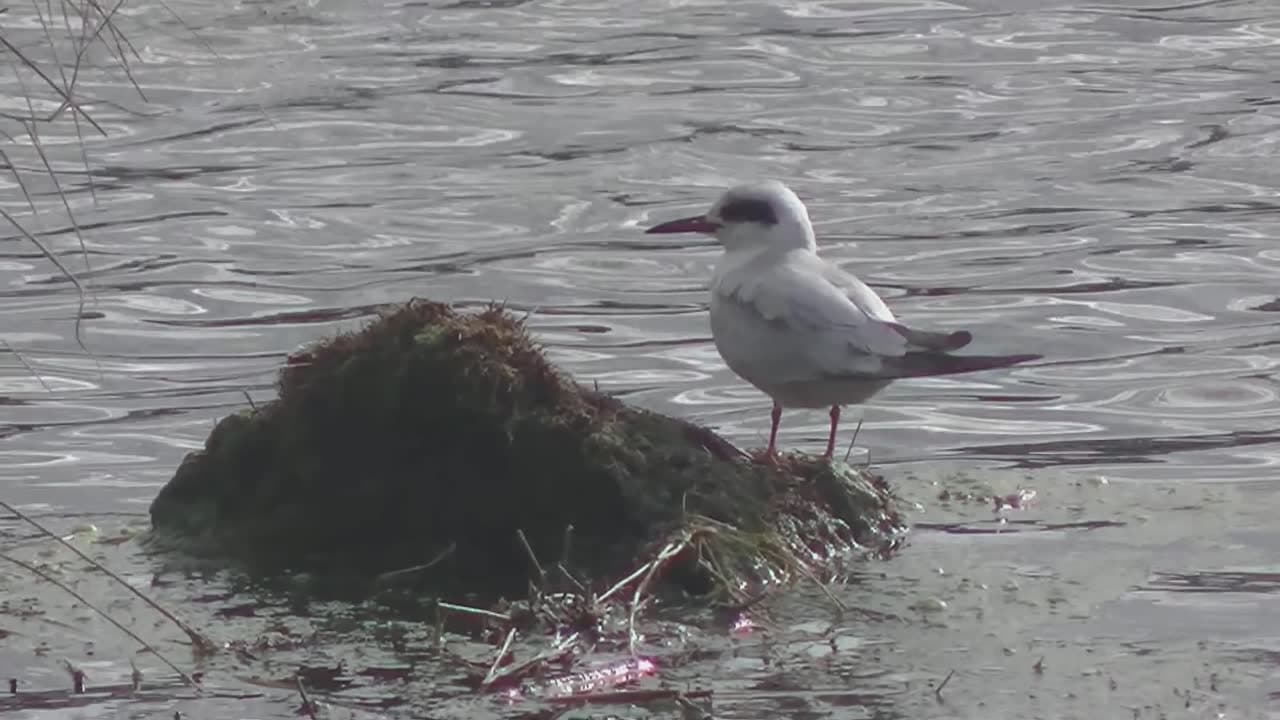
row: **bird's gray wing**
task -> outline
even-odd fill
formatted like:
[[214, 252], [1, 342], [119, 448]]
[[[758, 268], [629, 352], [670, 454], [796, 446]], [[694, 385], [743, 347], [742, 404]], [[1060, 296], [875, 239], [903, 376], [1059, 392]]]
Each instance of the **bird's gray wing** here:
[[713, 319], [717, 345], [731, 364], [748, 365], [754, 375], [767, 375], [771, 382], [790, 382], [834, 376], [880, 376], [884, 359], [901, 357], [910, 350], [911, 342], [898, 326], [871, 316], [839, 288], [801, 264], [783, 262], [767, 268], [755, 268], [750, 272], [732, 273], [720, 278], [714, 290], [717, 306]]
[[852, 303], [870, 317], [887, 323], [906, 339], [912, 349], [948, 352], [964, 347], [972, 341], [972, 334], [966, 331], [943, 332], [923, 330], [908, 327], [898, 322], [892, 312], [881, 298], [867, 285], [857, 277], [815, 256], [808, 262], [819, 271], [827, 281], [841, 290]]

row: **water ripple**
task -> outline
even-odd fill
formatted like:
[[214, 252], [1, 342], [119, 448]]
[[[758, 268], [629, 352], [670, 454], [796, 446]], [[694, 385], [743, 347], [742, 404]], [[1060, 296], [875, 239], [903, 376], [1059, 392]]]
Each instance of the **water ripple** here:
[[[705, 291], [717, 251], [703, 239], [656, 240], [639, 232], [648, 222], [703, 208], [723, 185], [752, 176], [782, 177], [808, 201], [827, 256], [869, 280], [907, 322], [975, 331], [975, 352], [1041, 351], [1044, 364], [969, 378], [898, 383], [865, 410], [860, 440], [883, 463], [944, 456], [1091, 469], [1130, 479], [1256, 479], [1274, 474], [1280, 334], [1274, 329], [1277, 211], [1271, 157], [1280, 146], [1280, 104], [1269, 63], [1280, 25], [1258, 2], [1111, 3], [1022, 9], [935, 0], [807, 0], [778, 4], [560, 2], [338, 3], [292, 5], [169, 3], [204, 40], [197, 43], [157, 2], [145, 0], [126, 9], [146, 38], [133, 74], [148, 99], [96, 62], [81, 73], [108, 138], [86, 136], [86, 172], [73, 126], [51, 125], [44, 139], [79, 222], [68, 222], [52, 185], [37, 172], [25, 174], [40, 216], [22, 215], [65, 264], [83, 266], [78, 227], [92, 268], [80, 330], [98, 359], [84, 358], [73, 337], [76, 291], [19, 232], [0, 236], [0, 341], [0, 386], [3, 465], [53, 484], [88, 476], [131, 503], [147, 498], [220, 413], [272, 393], [272, 372], [284, 354], [417, 294], [475, 306], [496, 298], [523, 312], [556, 359], [577, 376], [646, 405], [710, 421], [741, 442], [760, 442], [767, 425], [767, 400], [727, 372], [708, 340]], [[790, 412], [783, 442], [819, 445], [825, 429], [822, 413]], [[16, 6], [6, 13], [6, 31], [40, 33], [31, 13]], [[29, 147], [8, 153], [18, 168], [44, 167]], [[15, 198], [22, 191], [7, 173], [0, 183]], [[19, 494], [50, 492], [24, 479]]]

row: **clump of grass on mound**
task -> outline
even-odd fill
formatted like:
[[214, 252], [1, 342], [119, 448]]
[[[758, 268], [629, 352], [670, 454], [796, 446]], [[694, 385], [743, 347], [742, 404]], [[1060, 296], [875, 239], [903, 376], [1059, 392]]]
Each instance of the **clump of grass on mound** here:
[[791, 455], [775, 468], [751, 462], [736, 448], [704, 427], [627, 405], [575, 383], [549, 363], [520, 320], [498, 306], [467, 314], [435, 302], [418, 300], [389, 309], [363, 328], [316, 344], [292, 356], [280, 374], [278, 401], [222, 419], [200, 451], [190, 454], [153, 503], [151, 513], [157, 539], [178, 540], [188, 552], [237, 559], [261, 570], [289, 569], [367, 577], [429, 564], [413, 577], [436, 586], [496, 591], [524, 587], [532, 555], [590, 577], [611, 578], [667, 547], [661, 575], [699, 592], [716, 589], [738, 596], [753, 584], [821, 566], [850, 548], [884, 549], [895, 541], [900, 524], [886, 486], [865, 471]]

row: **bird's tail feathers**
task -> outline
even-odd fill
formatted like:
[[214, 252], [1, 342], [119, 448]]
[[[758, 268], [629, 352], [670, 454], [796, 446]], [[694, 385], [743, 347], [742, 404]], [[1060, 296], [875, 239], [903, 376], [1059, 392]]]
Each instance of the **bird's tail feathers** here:
[[890, 323], [891, 327], [897, 332], [911, 345], [924, 350], [941, 351], [953, 351], [961, 348], [969, 344], [973, 338], [972, 334], [967, 331], [942, 332], [921, 330], [908, 327], [898, 323]]
[[1044, 358], [1038, 354], [1025, 354], [990, 356], [974, 356], [952, 355], [942, 352], [927, 351], [923, 352], [909, 352], [900, 357], [884, 360], [885, 369], [897, 377], [921, 377], [964, 373], [1003, 368]]

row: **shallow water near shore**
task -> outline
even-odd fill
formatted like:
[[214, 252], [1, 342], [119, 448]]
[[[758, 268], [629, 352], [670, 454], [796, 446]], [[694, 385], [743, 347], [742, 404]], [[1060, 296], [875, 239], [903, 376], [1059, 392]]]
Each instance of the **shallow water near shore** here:
[[[41, 132], [81, 229], [88, 261], [35, 152], [6, 145], [42, 212], [22, 220], [88, 282], [81, 332], [96, 361], [75, 343], [76, 290], [22, 235], [0, 236], [0, 338], [22, 356], [0, 351], [0, 496], [63, 533], [93, 524], [100, 540], [141, 522], [153, 494], [223, 414], [272, 396], [274, 373], [285, 353], [415, 295], [476, 305], [498, 298], [523, 311], [556, 360], [580, 379], [646, 407], [707, 422], [741, 445], [763, 445], [768, 403], [724, 369], [709, 342], [704, 293], [717, 250], [706, 240], [646, 237], [645, 225], [703, 208], [728, 182], [762, 176], [784, 179], [809, 204], [824, 254], [870, 282], [907, 323], [975, 332], [974, 352], [1043, 352], [1045, 364], [894, 386], [867, 408], [846, 411], [845, 443], [863, 416], [852, 460], [870, 459], [916, 508], [908, 547], [834, 592], [853, 609], [836, 618], [825, 595], [804, 584], [772, 600], [769, 627], [742, 635], [676, 612], [657, 676], [640, 682], [710, 690], [715, 717], [1273, 717], [1277, 712], [1276, 510], [1277, 207], [1274, 175], [1280, 11], [1263, 1], [1050, 3], [922, 2], [655, 3], [280, 1], [208, 3], [127, 3], [118, 16], [139, 54], [131, 69], [145, 102], [99, 45], [79, 77], [106, 138], [86, 132], [87, 177], [70, 122]], [[297, 666], [346, 668], [315, 690], [332, 716], [515, 717], [531, 709], [478, 698], [430, 653], [424, 631], [366, 608], [266, 600], [223, 577], [190, 576], [146, 556], [132, 537], [107, 545], [80, 531], [75, 541], [220, 640], [267, 641], [253, 659], [208, 658], [209, 697], [191, 697], [151, 655], [135, 656], [154, 693], [70, 697], [63, 656], [86, 670], [90, 688], [129, 682], [132, 641], [13, 564], [0, 570], [0, 673], [86, 717], [292, 717], [299, 701], [289, 680]], [[71, 563], [67, 576], [186, 668], [197, 664], [164, 621]], [[58, 564], [66, 555], [15, 520], [0, 519], [0, 548], [17, 558]], [[826, 433], [824, 413], [791, 412], [783, 420], [781, 443], [818, 451]], [[0, 30], [26, 48], [44, 36], [29, 8], [0, 14]], [[678, 717], [677, 708], [612, 708], [629, 716]], [[6, 210], [23, 212], [22, 191], [5, 175]], [[7, 75], [0, 90], [14, 109], [21, 86]], [[460, 652], [493, 652], [456, 637]]]
[[[752, 631], [736, 632], [707, 614], [668, 607], [644, 625], [641, 649], [659, 668], [635, 687], [711, 694], [714, 717], [965, 717], [988, 713], [1006, 717], [1271, 717], [1267, 708], [1278, 688], [1274, 673], [1277, 574], [1270, 549], [1277, 536], [1256, 488], [1176, 484], [1116, 485], [1099, 481], [1047, 483], [1015, 509], [994, 510], [990, 494], [1011, 495], [1028, 485], [1024, 473], [993, 472], [978, 478], [920, 472], [910, 478], [906, 494], [919, 502], [910, 546], [893, 560], [871, 562], [835, 592], [848, 609], [839, 613], [824, 595], [806, 584], [766, 602]], [[430, 613], [405, 611], [414, 604], [309, 602], [305, 592], [255, 591], [225, 576], [192, 574], [143, 559], [136, 538], [118, 542], [132, 523], [116, 520], [110, 526], [70, 528], [73, 541], [234, 651], [195, 658], [185, 637], [148, 608], [83, 568], [68, 552], [28, 538], [14, 554], [32, 560], [130, 624], [162, 653], [190, 672], [202, 672], [208, 693], [199, 697], [113, 628], [51, 587], [12, 569], [0, 576], [0, 625], [6, 633], [0, 664], [21, 671], [25, 716], [77, 707], [92, 717], [124, 710], [143, 718], [180, 711], [189, 717], [285, 717], [301, 706], [292, 675], [305, 677], [324, 717], [521, 717], [551, 708], [545, 703], [476, 694], [465, 682], [459, 657], [486, 663], [495, 647], [456, 632], [446, 635], [447, 654], [436, 650]], [[635, 717], [681, 717], [670, 701], [594, 708]], [[72, 694], [64, 656], [88, 674], [88, 695]], [[141, 690], [130, 691], [130, 658], [145, 671]], [[516, 644], [518, 658], [540, 651], [545, 640]], [[601, 666], [622, 661], [626, 654], [604, 652], [591, 660]]]

